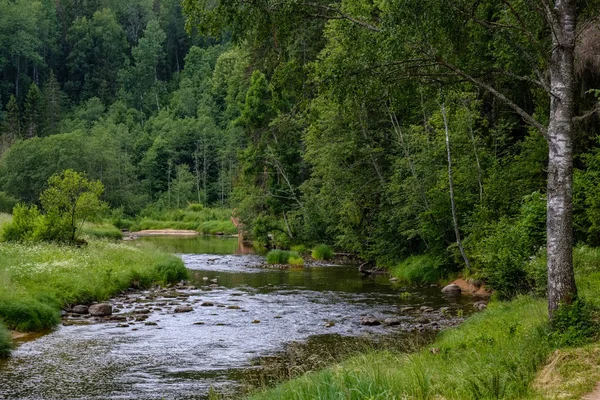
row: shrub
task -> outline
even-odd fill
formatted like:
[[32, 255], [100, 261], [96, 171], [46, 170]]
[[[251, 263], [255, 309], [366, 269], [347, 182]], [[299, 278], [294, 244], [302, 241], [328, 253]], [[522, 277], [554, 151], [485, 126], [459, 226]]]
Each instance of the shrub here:
[[29, 240], [33, 237], [33, 232], [40, 216], [40, 212], [36, 206], [28, 207], [23, 204], [17, 204], [13, 210], [13, 217], [11, 222], [7, 223], [2, 226], [1, 236], [4, 241], [22, 241]]
[[203, 210], [204, 208], [205, 207], [201, 204], [197, 203], [193, 203], [188, 205], [187, 210], [190, 211], [195, 212], [199, 212]]
[[277, 249], [270, 251], [267, 255], [267, 263], [270, 264], [288, 264], [288, 263], [290, 256], [290, 252], [282, 250]]
[[427, 255], [421, 255], [417, 256], [412, 256], [390, 269], [391, 274], [404, 282], [418, 285], [435, 283], [444, 277], [443, 270], [443, 264], [440, 259]]
[[180, 259], [169, 258], [169, 259], [159, 262], [156, 267], [159, 276], [159, 280], [165, 283], [174, 283], [188, 278], [188, 272], [183, 263]]
[[307, 253], [308, 250], [306, 246], [302, 244], [298, 245], [295, 245], [291, 247], [291, 251], [296, 252], [300, 254], [304, 254]]
[[578, 346], [590, 341], [598, 336], [598, 323], [594, 320], [594, 316], [598, 311], [582, 299], [576, 299], [571, 305], [561, 304], [559, 308], [555, 311], [551, 321], [551, 332], [550, 336], [557, 347], [570, 346]]
[[331, 260], [333, 257], [333, 250], [329, 246], [324, 244], [320, 244], [315, 247], [312, 251], [312, 257], [317, 260]]
[[60, 315], [55, 307], [50, 304], [46, 304], [40, 301], [28, 298], [30, 299], [10, 299], [0, 300], [0, 315], [4, 324], [10, 329], [24, 332], [33, 331], [37, 331], [51, 328], [60, 322]]
[[11, 342], [11, 338], [10, 334], [5, 327], [1, 324], [0, 325], [0, 359], [9, 357], [10, 355], [12, 345]]
[[10, 213], [17, 204], [18, 200], [12, 197], [5, 192], [0, 191], [0, 213]]
[[298, 252], [292, 251], [288, 253], [290, 254], [289, 255], [288, 264], [296, 266], [302, 266], [304, 265], [304, 261], [303, 259]]

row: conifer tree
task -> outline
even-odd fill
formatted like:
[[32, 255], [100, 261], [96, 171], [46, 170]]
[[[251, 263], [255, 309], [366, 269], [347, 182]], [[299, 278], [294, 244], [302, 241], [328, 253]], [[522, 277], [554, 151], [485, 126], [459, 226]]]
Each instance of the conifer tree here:
[[65, 94], [60, 90], [60, 86], [52, 70], [42, 90], [43, 99], [42, 122], [42, 128], [40, 132], [43, 136], [52, 135], [58, 133], [58, 127], [65, 102]]
[[25, 100], [24, 111], [25, 134], [28, 139], [38, 135], [40, 128], [42, 109], [42, 96], [38, 86], [33, 82], [30, 87]]

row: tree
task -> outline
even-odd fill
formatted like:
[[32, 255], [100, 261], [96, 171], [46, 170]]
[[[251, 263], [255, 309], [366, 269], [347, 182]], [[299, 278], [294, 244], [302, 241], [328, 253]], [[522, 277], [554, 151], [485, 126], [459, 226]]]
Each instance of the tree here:
[[60, 89], [60, 86], [52, 70], [42, 90], [43, 102], [42, 132], [44, 136], [49, 135], [57, 134], [63, 111], [66, 101], [66, 97]]
[[[561, 303], [571, 303], [577, 295], [573, 271], [572, 182], [576, 82], [574, 76], [574, 52], [577, 35], [578, 15], [584, 15], [585, 6], [575, 0], [539, 1], [534, 2], [449, 0], [420, 0], [383, 4], [358, 1], [343, 1], [332, 3], [284, 1], [275, 5], [262, 1], [241, 4], [224, 0], [210, 5], [204, 0], [185, 0], [184, 5], [190, 16], [190, 24], [213, 32], [226, 25], [238, 27], [236, 34], [240, 39], [258, 36], [270, 41], [274, 35], [268, 27], [296, 25], [307, 17], [329, 20], [331, 26], [345, 33], [333, 39], [344, 45], [349, 43], [359, 49], [357, 57], [346, 62], [357, 65], [356, 69], [329, 70], [327, 78], [344, 90], [343, 79], [388, 70], [390, 78], [424, 77], [425, 84], [453, 84], [458, 77], [485, 91], [503, 103], [547, 139], [549, 151], [547, 197], [548, 308], [551, 316]], [[532, 96], [544, 97], [548, 105], [544, 113], [511, 98], [509, 87], [521, 82], [532, 84]], [[362, 48], [356, 45], [357, 37], [369, 44]], [[382, 50], [379, 57], [375, 58], [377, 48]], [[344, 42], [346, 37], [353, 37], [352, 41]]]
[[42, 119], [42, 96], [38, 86], [34, 83], [32, 83], [25, 99], [24, 112], [25, 134], [27, 138], [38, 136]]
[[43, 208], [48, 216], [56, 218], [62, 222], [66, 221], [66, 226], [68, 226], [70, 241], [75, 241], [77, 231], [81, 228], [86, 221], [97, 216], [107, 205], [99, 199], [105, 189], [100, 181], [92, 181], [88, 180], [85, 174], [71, 170], [67, 170], [62, 173], [54, 175], [48, 180], [49, 188], [44, 191], [40, 197]]
[[20, 138], [21, 131], [21, 127], [19, 109], [17, 101], [15, 97], [11, 96], [7, 105], [5, 117], [2, 126], [2, 140], [0, 152], [1, 153], [5, 152], [12, 145], [14, 141]]
[[176, 166], [175, 180], [171, 184], [171, 190], [172, 194], [175, 198], [176, 202], [176, 207], [179, 208], [184, 205], [189, 201], [193, 199], [194, 177], [189, 170], [188, 166], [184, 164]]

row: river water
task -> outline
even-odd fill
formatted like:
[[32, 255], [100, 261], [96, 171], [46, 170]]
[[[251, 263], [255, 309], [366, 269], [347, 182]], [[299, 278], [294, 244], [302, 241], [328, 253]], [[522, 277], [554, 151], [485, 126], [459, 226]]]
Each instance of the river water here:
[[[231, 394], [241, 389], [240, 372], [251, 369], [258, 358], [280, 353], [292, 342], [315, 340], [327, 344], [345, 337], [368, 338], [407, 332], [417, 335], [425, 329], [434, 329], [456, 320], [456, 316], [472, 312], [472, 300], [467, 297], [444, 297], [439, 287], [411, 288], [391, 282], [384, 276], [362, 277], [355, 266], [306, 266], [300, 269], [274, 270], [259, 268], [265, 258], [238, 244], [236, 239], [199, 237], [195, 238], [145, 238], [180, 255], [191, 273], [191, 286], [129, 293], [112, 300], [113, 305], [127, 315], [143, 315], [146, 320], [96, 323], [84, 320], [76, 324], [61, 327], [38, 338], [20, 343], [9, 360], [0, 362], [0, 399], [205, 399], [210, 389]], [[399, 326], [363, 326], [360, 321], [365, 317], [397, 318]], [[173, 313], [177, 305], [190, 305], [194, 311], [183, 313]]]

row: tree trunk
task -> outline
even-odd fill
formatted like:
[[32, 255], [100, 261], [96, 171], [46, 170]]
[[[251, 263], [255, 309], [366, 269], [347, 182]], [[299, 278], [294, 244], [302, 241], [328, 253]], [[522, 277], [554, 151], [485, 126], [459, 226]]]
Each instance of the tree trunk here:
[[550, 67], [551, 101], [548, 131], [549, 158], [547, 196], [547, 258], [548, 280], [548, 306], [550, 318], [561, 303], [569, 304], [577, 295], [574, 276], [572, 248], [573, 243], [572, 194], [573, 172], [574, 100], [575, 95], [574, 62], [574, 53], [576, 34], [576, 0], [557, 0], [554, 7], [554, 14], [549, 17], [553, 35], [553, 46]]
[[465, 263], [468, 270], [471, 270], [469, 260], [464, 250], [461, 239], [459, 228], [454, 195], [452, 164], [450, 143], [449, 130], [445, 105], [441, 103], [441, 109], [444, 125], [445, 135], [445, 139], [447, 154], [448, 178], [451, 204], [451, 208], [456, 239], [457, 246]]

